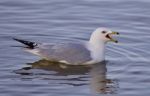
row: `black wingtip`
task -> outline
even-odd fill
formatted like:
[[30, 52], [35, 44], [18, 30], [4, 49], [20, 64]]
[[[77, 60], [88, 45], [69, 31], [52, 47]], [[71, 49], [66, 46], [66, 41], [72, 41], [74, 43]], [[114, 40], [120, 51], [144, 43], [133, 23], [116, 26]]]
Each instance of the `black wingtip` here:
[[29, 41], [16, 38], [12, 38], [12, 39], [21, 43], [27, 46], [27, 48], [29, 48], [34, 49], [37, 45], [37, 43]]
[[19, 42], [21, 39], [18, 39], [13, 37], [12, 39]]

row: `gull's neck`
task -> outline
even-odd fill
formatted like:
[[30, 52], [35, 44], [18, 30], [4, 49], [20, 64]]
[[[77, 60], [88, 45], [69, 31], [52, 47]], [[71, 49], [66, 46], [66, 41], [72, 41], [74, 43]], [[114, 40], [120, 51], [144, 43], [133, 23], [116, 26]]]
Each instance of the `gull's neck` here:
[[91, 47], [97, 48], [101, 48], [99, 49], [105, 48], [105, 42], [99, 41], [100, 42], [96, 41], [89, 41], [89, 43], [93, 46]]
[[96, 30], [95, 33], [94, 31], [90, 38], [89, 43], [92, 44], [93, 47], [98, 48], [104, 48], [105, 46], [105, 44], [106, 42], [102, 40], [101, 39], [97, 32]]
[[90, 48], [93, 54], [91, 54], [94, 60], [95, 59], [97, 61], [103, 61], [105, 58], [105, 42], [101, 40], [100, 40], [98, 36], [91, 36], [90, 40], [89, 41], [91, 47]]

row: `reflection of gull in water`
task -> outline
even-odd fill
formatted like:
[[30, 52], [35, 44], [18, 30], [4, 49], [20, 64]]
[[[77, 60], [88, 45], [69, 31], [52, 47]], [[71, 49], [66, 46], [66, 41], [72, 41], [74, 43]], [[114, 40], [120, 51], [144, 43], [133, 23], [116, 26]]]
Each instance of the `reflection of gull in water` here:
[[[36, 76], [34, 77], [39, 77], [47, 80], [58, 80], [57, 83], [59, 82], [59, 84], [65, 84], [69, 85], [76, 86], [90, 85], [90, 89], [95, 92], [98, 93], [104, 93], [102, 94], [111, 93], [115, 93], [117, 86], [115, 83], [116, 81], [109, 79], [107, 79], [106, 74], [107, 69], [106, 68], [106, 63], [104, 62], [87, 66], [79, 65], [80, 66], [69, 65], [65, 65], [62, 63], [46, 61], [47, 60], [42, 60], [32, 63], [30, 63], [31, 67], [27, 67], [14, 71], [18, 74], [21, 74], [23, 77], [28, 76], [27, 78], [29, 79], [29, 76], [33, 77], [33, 79], [35, 74]], [[40, 72], [41, 69], [45, 70], [47, 72], [42, 71]], [[46, 76], [42, 76], [45, 74], [46, 74]], [[90, 83], [89, 85], [89, 81], [90, 79]], [[54, 81], [52, 82], [55, 83]], [[65, 80], [67, 81], [64, 81]]]
[[25, 45], [24, 49], [29, 52], [39, 56], [47, 60], [54, 61], [55, 61], [72, 65], [77, 65], [94, 64], [103, 61], [105, 56], [104, 57], [105, 51], [105, 45], [108, 41], [112, 41], [117, 43], [118, 41], [112, 38], [112, 35], [115, 34], [120, 34], [116, 32], [112, 32], [111, 30], [104, 28], [97, 28], [92, 34], [89, 41], [80, 43], [73, 43], [55, 44], [52, 45], [48, 44], [40, 44], [33, 42], [28, 41], [14, 38], [14, 40], [15, 40], [24, 44]]
[[108, 93], [115, 93], [117, 87], [114, 83], [116, 82], [110, 79], [107, 79], [106, 75], [107, 73], [106, 63], [104, 62], [100, 63], [102, 64], [97, 64], [93, 65], [90, 71], [91, 76], [90, 85], [91, 89], [96, 92], [99, 93], [105, 93], [103, 94]]

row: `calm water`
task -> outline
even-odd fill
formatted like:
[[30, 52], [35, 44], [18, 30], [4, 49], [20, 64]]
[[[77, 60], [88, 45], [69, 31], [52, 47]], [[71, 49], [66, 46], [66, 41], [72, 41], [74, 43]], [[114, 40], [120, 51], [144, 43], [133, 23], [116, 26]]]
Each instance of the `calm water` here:
[[[149, 49], [150, 45], [150, 1], [148, 0], [59, 0], [61, 1], [55, 0], [0, 0], [0, 70], [0, 96], [107, 96], [150, 96], [150, 61], [149, 59], [150, 55]], [[68, 42], [77, 41], [88, 40], [91, 33], [94, 29], [101, 26], [103, 27], [107, 27], [122, 34], [118, 38], [121, 43], [117, 44], [109, 43], [107, 46], [106, 61], [100, 64], [96, 64], [92, 66], [68, 66], [56, 64], [50, 64], [50, 62], [45, 61], [36, 56], [30, 54], [23, 51], [19, 48], [11, 46], [20, 45], [11, 39], [11, 37], [17, 37], [31, 40], [39, 42], [55, 43], [62, 42]]]

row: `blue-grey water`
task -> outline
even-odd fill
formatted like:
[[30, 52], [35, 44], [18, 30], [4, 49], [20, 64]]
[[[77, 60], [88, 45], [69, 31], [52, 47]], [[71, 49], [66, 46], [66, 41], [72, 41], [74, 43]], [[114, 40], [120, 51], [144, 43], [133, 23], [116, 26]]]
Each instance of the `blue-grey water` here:
[[[150, 96], [150, 54], [149, 50], [150, 44], [150, 0], [0, 0], [0, 96]], [[118, 37], [119, 43], [117, 44], [111, 43], [107, 44], [106, 61], [100, 64], [96, 64], [91, 66], [70, 66], [54, 64], [51, 64], [47, 61], [42, 60], [38, 57], [25, 52], [21, 49], [17, 47], [12, 47], [20, 44], [10, 39], [13, 37], [17, 37], [29, 40], [40, 42], [53, 43], [79, 41], [88, 40], [92, 31], [98, 27], [107, 27], [115, 31], [119, 31], [121, 35]]]

